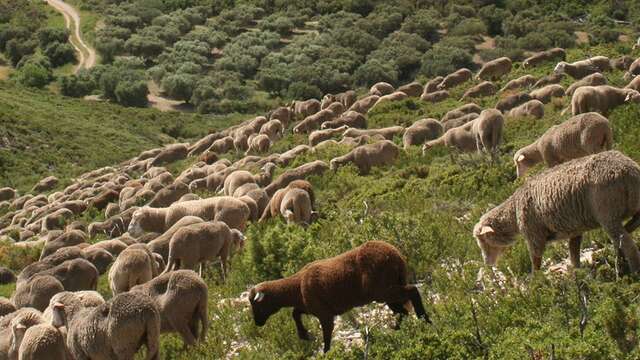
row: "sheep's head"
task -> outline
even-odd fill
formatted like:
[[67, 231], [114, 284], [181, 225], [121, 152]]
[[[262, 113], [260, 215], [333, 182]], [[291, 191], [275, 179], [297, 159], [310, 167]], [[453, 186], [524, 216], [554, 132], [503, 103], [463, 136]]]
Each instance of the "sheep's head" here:
[[66, 326], [66, 315], [64, 310], [65, 308], [64, 304], [60, 303], [61, 302], [57, 302], [53, 304], [52, 304], [51, 308], [52, 310], [52, 314], [51, 325], [57, 328], [61, 327]]
[[489, 215], [493, 212], [490, 212], [482, 217], [478, 223], [474, 227], [473, 234], [482, 253], [483, 259], [485, 264], [491, 266], [495, 266], [500, 256], [514, 241], [513, 235], [503, 232], [499, 226], [493, 222]]
[[262, 289], [261, 285], [258, 285], [249, 291], [249, 299], [252, 310], [254, 321], [257, 326], [261, 326], [265, 325], [269, 317], [279, 311], [280, 307], [273, 303], [273, 299], [270, 295], [266, 289]]
[[566, 65], [569, 65], [565, 62], [559, 62], [554, 69], [554, 73], [559, 74], [564, 73], [565, 71]]
[[146, 206], [135, 211], [132, 216], [131, 220], [128, 227], [128, 231], [130, 235], [136, 238], [144, 234], [144, 231], [152, 227], [152, 222], [150, 208]]
[[287, 208], [283, 214], [283, 215], [287, 222], [287, 224], [291, 224], [295, 223], [295, 216], [294, 212]]
[[337, 171], [337, 170], [341, 163], [340, 163], [339, 159], [335, 158], [330, 161], [330, 170], [335, 171], [333, 172]]
[[422, 153], [424, 157], [428, 151], [433, 147], [433, 144], [430, 142], [426, 142], [422, 147]]
[[523, 176], [529, 169], [539, 163], [541, 159], [537, 156], [533, 156], [529, 153], [524, 148], [517, 151], [514, 155], [514, 163], [516, 167], [517, 177], [519, 178]]
[[639, 92], [635, 90], [629, 89], [625, 98], [625, 102], [629, 102], [640, 103], [640, 92]]
[[243, 233], [239, 230], [235, 229], [231, 229], [232, 243], [232, 247], [235, 249], [240, 250], [244, 248], [245, 244], [245, 239], [246, 239]]

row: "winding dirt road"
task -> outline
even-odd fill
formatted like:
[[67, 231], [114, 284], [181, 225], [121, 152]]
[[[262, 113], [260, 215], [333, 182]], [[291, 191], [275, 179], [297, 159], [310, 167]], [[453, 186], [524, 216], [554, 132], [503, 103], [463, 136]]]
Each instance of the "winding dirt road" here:
[[74, 47], [78, 53], [78, 64], [74, 70], [74, 74], [83, 68], [88, 69], [94, 66], [96, 62], [96, 54], [95, 50], [86, 44], [82, 38], [82, 35], [80, 29], [80, 17], [78, 11], [68, 4], [60, 0], [46, 0], [48, 4], [54, 8], [64, 16], [67, 28], [71, 30], [70, 42]]

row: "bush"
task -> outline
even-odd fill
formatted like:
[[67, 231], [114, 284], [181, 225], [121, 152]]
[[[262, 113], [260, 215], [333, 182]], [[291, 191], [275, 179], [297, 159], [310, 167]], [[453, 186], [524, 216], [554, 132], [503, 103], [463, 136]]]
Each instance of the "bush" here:
[[189, 102], [193, 94], [197, 81], [197, 77], [192, 75], [184, 74], [173, 74], [165, 77], [162, 82], [162, 87], [169, 97], [178, 100], [183, 100]]
[[473, 66], [472, 57], [470, 53], [464, 50], [458, 48], [436, 45], [434, 48], [426, 52], [422, 59], [422, 66], [420, 72], [425, 75], [430, 77], [437, 76], [444, 76], [460, 68], [465, 67], [469, 68]]
[[42, 88], [50, 82], [52, 77], [52, 73], [50, 69], [38, 63], [32, 62], [28, 62], [20, 68], [17, 72], [17, 81], [23, 85], [38, 88]]
[[145, 81], [138, 80], [136, 81], [126, 80], [118, 82], [114, 92], [118, 103], [125, 106], [142, 107], [147, 106], [147, 96], [149, 92]]
[[359, 67], [354, 76], [357, 83], [362, 86], [369, 87], [377, 82], [384, 81], [395, 85], [398, 81], [398, 73], [391, 65], [383, 63], [376, 59], [371, 59], [360, 67]]
[[439, 38], [438, 29], [438, 23], [436, 19], [437, 14], [436, 14], [431, 10], [420, 10], [406, 19], [404, 20], [401, 30], [410, 33], [414, 33], [419, 35], [426, 40], [432, 43], [436, 42]]
[[88, 72], [82, 71], [75, 75], [64, 76], [59, 78], [59, 82], [61, 94], [65, 96], [76, 97], [82, 97], [90, 94], [97, 88], [96, 84]]
[[313, 98], [317, 99], [321, 99], [323, 95], [322, 91], [316, 86], [301, 82], [294, 82], [289, 86], [287, 94], [288, 97], [294, 99], [309, 99]]
[[45, 48], [44, 53], [49, 59], [52, 65], [55, 67], [61, 66], [76, 61], [75, 50], [71, 44], [67, 43], [54, 42]]
[[68, 29], [54, 28], [44, 28], [37, 31], [37, 36], [41, 48], [47, 48], [50, 44], [55, 43], [68, 43], [69, 33]]
[[469, 35], [474, 36], [478, 35], [487, 34], [487, 28], [485, 24], [481, 20], [477, 19], [465, 19], [454, 27], [449, 33], [450, 35], [455, 36], [460, 36]]
[[8, 58], [11, 62], [13, 66], [17, 66], [18, 63], [25, 57], [34, 54], [37, 47], [37, 41], [33, 40], [14, 39], [9, 40], [6, 44], [5, 52]]

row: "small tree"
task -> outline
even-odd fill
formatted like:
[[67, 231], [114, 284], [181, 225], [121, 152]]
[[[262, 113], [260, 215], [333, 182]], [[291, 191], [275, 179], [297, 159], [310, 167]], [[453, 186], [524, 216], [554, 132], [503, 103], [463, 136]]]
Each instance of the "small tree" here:
[[146, 82], [139, 80], [135, 81], [125, 80], [118, 83], [115, 89], [115, 94], [117, 102], [122, 105], [126, 106], [143, 107], [147, 105], [147, 96], [149, 92]]
[[38, 88], [42, 88], [50, 82], [51, 78], [51, 71], [45, 67], [38, 63], [33, 62], [29, 62], [18, 70], [17, 75], [17, 79], [19, 83], [26, 86]]
[[55, 28], [43, 28], [38, 31], [37, 35], [39, 42], [41, 48], [47, 48], [50, 44], [55, 43], [67, 43], [69, 36], [69, 32], [67, 29]]
[[75, 54], [75, 50], [71, 44], [67, 43], [54, 42], [45, 48], [44, 53], [49, 59], [54, 67], [62, 66], [68, 63], [75, 62], [76, 59]]
[[172, 98], [178, 100], [190, 101], [197, 83], [197, 77], [193, 75], [183, 74], [173, 74], [165, 77], [162, 82], [162, 87], [167, 94]]

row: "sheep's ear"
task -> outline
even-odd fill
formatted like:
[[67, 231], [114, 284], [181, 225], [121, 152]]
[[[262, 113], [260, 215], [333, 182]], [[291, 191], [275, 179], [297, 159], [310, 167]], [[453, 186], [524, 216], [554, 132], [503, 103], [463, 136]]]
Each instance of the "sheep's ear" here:
[[264, 298], [265, 294], [262, 292], [257, 292], [254, 297], [253, 300], [255, 302], [261, 302]]
[[490, 226], [485, 226], [487, 225], [481, 227], [479, 234], [481, 236], [489, 234], [494, 234], [495, 232], [495, 230]]
[[525, 157], [524, 155], [520, 155], [517, 159], [516, 161], [518, 162], [522, 162], [525, 158]]

